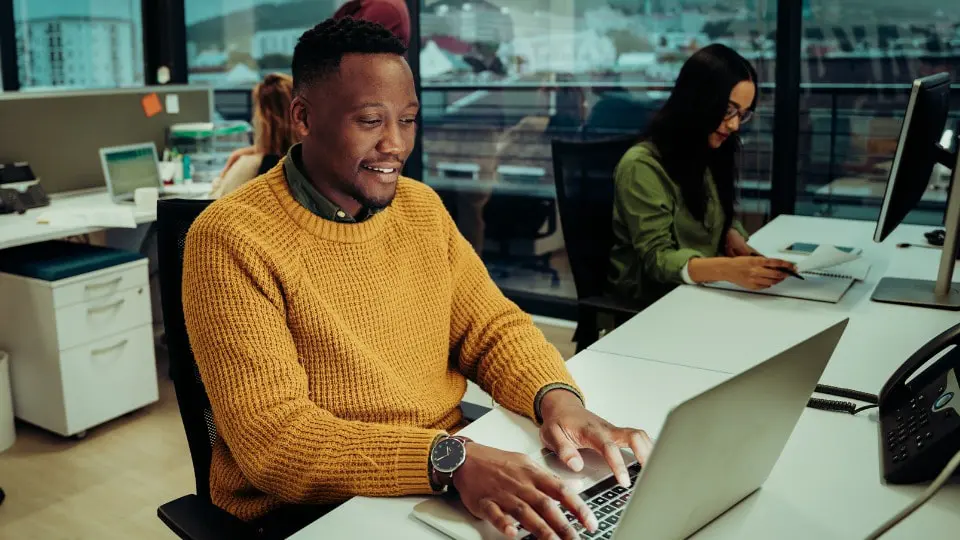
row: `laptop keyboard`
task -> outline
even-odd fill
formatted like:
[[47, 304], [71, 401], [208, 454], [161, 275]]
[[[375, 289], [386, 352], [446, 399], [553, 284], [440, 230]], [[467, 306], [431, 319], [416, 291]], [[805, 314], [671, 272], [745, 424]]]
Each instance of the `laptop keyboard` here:
[[[640, 466], [637, 462], [627, 468], [631, 483], [631, 488], [623, 488], [612, 476], [579, 494], [596, 517], [599, 525], [595, 533], [589, 533], [573, 514], [566, 512], [565, 516], [582, 539], [599, 539], [604, 540], [613, 538], [614, 531], [619, 523], [622, 511], [626, 506], [635, 486], [635, 480], [640, 471]], [[532, 540], [536, 538], [532, 533], [523, 537], [523, 540]]]

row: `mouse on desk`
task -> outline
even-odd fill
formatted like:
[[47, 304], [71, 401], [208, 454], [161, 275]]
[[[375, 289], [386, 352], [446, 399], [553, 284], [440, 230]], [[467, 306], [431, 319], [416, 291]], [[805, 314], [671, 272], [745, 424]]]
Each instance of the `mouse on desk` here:
[[925, 237], [930, 244], [936, 246], [943, 246], [945, 239], [945, 229], [935, 229], [924, 233]]

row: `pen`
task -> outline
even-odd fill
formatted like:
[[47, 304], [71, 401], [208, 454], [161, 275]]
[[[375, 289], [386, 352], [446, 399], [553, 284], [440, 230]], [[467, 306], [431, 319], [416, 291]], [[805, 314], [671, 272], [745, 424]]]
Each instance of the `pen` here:
[[803, 276], [796, 272], [788, 268], [777, 267], [776, 270], [783, 272], [789, 275], [802, 280], [806, 280]]
[[[777, 267], [776, 270], [783, 272], [798, 279], [805, 280], [803, 276], [796, 272], [788, 268]], [[750, 256], [758, 256], [762, 257], [763, 255], [757, 251], [753, 251]]]

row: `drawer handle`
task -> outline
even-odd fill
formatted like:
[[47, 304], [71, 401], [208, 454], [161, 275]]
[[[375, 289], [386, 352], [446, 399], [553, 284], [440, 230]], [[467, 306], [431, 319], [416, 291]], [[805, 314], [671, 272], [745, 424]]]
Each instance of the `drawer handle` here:
[[118, 284], [122, 279], [122, 277], [118, 277], [106, 282], [95, 284], [89, 284], [85, 285], [85, 290], [91, 290], [100, 289], [112, 286]]
[[108, 347], [96, 349], [91, 350], [91, 355], [95, 356], [103, 354], [122, 347], [128, 343], [129, 339], [124, 339], [116, 344]]
[[88, 314], [92, 314], [110, 310], [118, 307], [122, 305], [125, 301], [125, 299], [121, 299], [113, 303], [103, 306], [88, 308]]

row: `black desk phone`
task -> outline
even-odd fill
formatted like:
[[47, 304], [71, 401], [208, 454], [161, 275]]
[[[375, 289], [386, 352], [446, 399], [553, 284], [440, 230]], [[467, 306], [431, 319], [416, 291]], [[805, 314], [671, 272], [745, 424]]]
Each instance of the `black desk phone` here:
[[49, 205], [49, 198], [28, 164], [24, 162], [8, 164], [0, 164], [0, 215], [15, 212], [21, 215], [28, 209]]
[[[960, 323], [931, 340], [910, 357], [888, 380], [879, 393], [879, 413], [881, 428], [884, 479], [890, 484], [904, 484], [928, 482], [935, 478], [960, 447], [960, 351]], [[954, 346], [910, 381], [906, 382], [919, 368], [950, 347]]]

